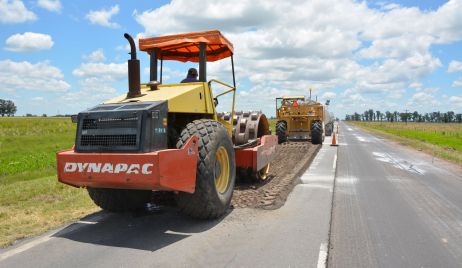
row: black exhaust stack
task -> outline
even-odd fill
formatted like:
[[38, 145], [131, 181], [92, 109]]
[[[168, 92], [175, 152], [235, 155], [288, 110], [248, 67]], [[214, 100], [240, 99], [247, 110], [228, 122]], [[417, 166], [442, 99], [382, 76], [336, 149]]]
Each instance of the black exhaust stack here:
[[132, 59], [128, 60], [128, 89], [127, 98], [133, 98], [138, 97], [141, 95], [140, 86], [140, 63], [136, 56], [136, 47], [133, 38], [127, 33], [125, 33], [124, 36], [128, 41], [130, 45], [131, 49], [130, 56], [131, 54], [131, 58]]

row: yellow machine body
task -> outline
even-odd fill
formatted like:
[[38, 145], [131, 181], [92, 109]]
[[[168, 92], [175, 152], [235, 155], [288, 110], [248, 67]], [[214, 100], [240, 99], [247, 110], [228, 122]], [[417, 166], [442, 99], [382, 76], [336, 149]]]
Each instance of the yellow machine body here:
[[[130, 103], [136, 102], [167, 101], [168, 105], [168, 114], [173, 113], [182, 114], [186, 116], [195, 115], [200, 117], [213, 119], [218, 121], [224, 125], [228, 131], [230, 138], [232, 135], [233, 125], [231, 121], [227, 121], [217, 116], [214, 100], [217, 96], [213, 95], [211, 88], [208, 83], [202, 82], [195, 82], [191, 83], [167, 84], [159, 84], [156, 90], [151, 90], [149, 86], [145, 84], [141, 84], [141, 95], [133, 98], [127, 98], [126, 93], [103, 103], [110, 104], [132, 102]], [[235, 91], [233, 87], [221, 82], [214, 80], [210, 80], [227, 86], [231, 88], [229, 91], [223, 92], [226, 94], [231, 92], [235, 95]], [[234, 101], [231, 109], [234, 114]]]
[[329, 114], [324, 105], [312, 100], [305, 100], [305, 96], [287, 96], [277, 99], [278, 102], [276, 108], [276, 116], [278, 120], [282, 120], [286, 122], [286, 135], [288, 139], [311, 139], [311, 126], [316, 121], [322, 122], [324, 130], [324, 122], [329, 122]]

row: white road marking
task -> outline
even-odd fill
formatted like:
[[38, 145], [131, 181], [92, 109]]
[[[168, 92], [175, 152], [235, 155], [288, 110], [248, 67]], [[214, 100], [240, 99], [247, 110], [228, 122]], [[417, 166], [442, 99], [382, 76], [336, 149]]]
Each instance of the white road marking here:
[[21, 253], [34, 247], [38, 245], [46, 242], [50, 240], [52, 235], [51, 233], [50, 235], [37, 239], [34, 240], [30, 242], [16, 248], [8, 251], [0, 255], [0, 261], [2, 261], [6, 259], [19, 253]]
[[336, 179], [336, 183], [340, 185], [347, 185], [356, 184], [358, 182], [358, 178], [353, 176], [344, 176], [340, 177], [337, 177]]
[[416, 174], [422, 175], [426, 173], [426, 171], [417, 166], [419, 164], [415, 163], [412, 163], [408, 161], [395, 156], [390, 155], [390, 154], [379, 152], [373, 152], [371, 153], [375, 156], [376, 160], [387, 163], [391, 164], [393, 167], [410, 172]]
[[91, 221], [85, 221], [79, 220], [81, 221], [77, 221], [77, 223], [82, 224], [86, 224], [93, 225], [98, 223], [99, 222]]
[[[83, 226], [78, 224], [95, 224], [109, 215], [105, 213], [93, 216], [90, 216], [87, 221], [79, 221], [70, 224], [66, 227], [56, 230], [49, 234], [45, 236], [37, 238], [29, 242], [12, 249], [0, 254], [0, 261], [2, 261], [17, 254], [21, 253], [30, 249], [36, 246], [46, 242], [52, 239], [55, 234], [61, 232], [62, 234], [72, 232], [78, 229]], [[65, 230], [65, 232], [62, 231]]]
[[318, 258], [317, 268], [324, 268], [326, 267], [327, 255], [327, 243], [323, 243], [320, 245], [320, 249], [319, 253]]
[[337, 152], [334, 157], [333, 166], [333, 170], [335, 171], [336, 170], [337, 160]]
[[354, 136], [361, 142], [368, 142], [370, 141], [366, 138], [362, 136], [356, 135]]
[[169, 234], [180, 235], [187, 236], [191, 236], [194, 234], [192, 233], [177, 232], [175, 231], [168, 230], [164, 233]]

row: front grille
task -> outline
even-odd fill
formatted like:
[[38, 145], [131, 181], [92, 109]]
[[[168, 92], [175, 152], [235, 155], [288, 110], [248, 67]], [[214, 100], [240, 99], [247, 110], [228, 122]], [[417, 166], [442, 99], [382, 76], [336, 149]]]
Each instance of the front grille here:
[[85, 147], [88, 146], [100, 146], [104, 147], [115, 146], [122, 146], [135, 147], [136, 149], [136, 141], [137, 135], [131, 134], [133, 135], [82, 135], [80, 145]]
[[139, 145], [140, 127], [139, 123], [141, 116], [136, 113], [119, 112], [110, 114], [102, 112], [97, 112], [81, 119], [81, 134], [78, 145], [79, 150], [86, 151], [125, 151], [135, 151], [139, 149]]
[[83, 119], [82, 126], [82, 130], [95, 129], [101, 129], [122, 128], [136, 128], [137, 126], [138, 117], [134, 116], [136, 117], [122, 118], [109, 118], [87, 119]]
[[[167, 135], [163, 124], [164, 120], [167, 116], [167, 102], [163, 101], [161, 102], [131, 103], [113, 104], [102, 104], [83, 112], [79, 113], [76, 137], [76, 152], [148, 152], [160, 149], [165, 149], [167, 146]], [[157, 118], [152, 118], [155, 112]]]

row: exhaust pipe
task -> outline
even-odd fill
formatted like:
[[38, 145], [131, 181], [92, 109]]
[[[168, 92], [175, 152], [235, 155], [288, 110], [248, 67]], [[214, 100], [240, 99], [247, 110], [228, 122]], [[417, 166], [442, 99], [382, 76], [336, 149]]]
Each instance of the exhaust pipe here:
[[137, 97], [141, 95], [140, 86], [140, 63], [136, 56], [136, 48], [135, 43], [132, 37], [127, 33], [125, 33], [124, 36], [128, 41], [130, 45], [131, 50], [130, 54], [132, 59], [128, 60], [128, 88], [127, 99], [129, 98], [133, 98]]

